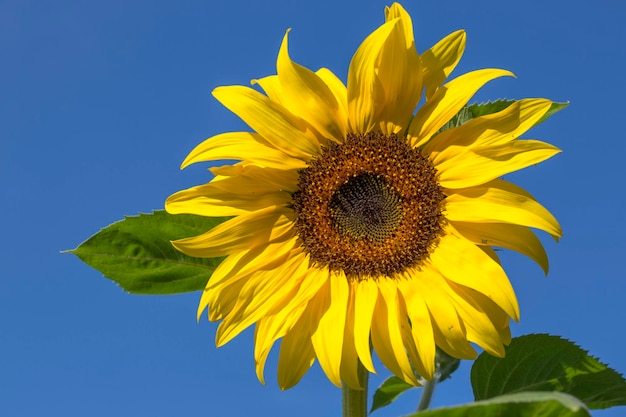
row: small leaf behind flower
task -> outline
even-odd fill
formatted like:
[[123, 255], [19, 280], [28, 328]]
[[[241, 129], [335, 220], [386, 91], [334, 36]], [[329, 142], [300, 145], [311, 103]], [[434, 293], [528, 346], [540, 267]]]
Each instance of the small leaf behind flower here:
[[484, 353], [479, 356], [473, 365], [471, 372], [471, 381], [476, 401], [500, 395], [528, 391], [554, 391], [565, 392], [578, 398], [591, 409], [600, 409], [626, 404], [626, 382], [620, 374], [605, 365], [571, 342], [556, 336], [541, 334], [535, 334], [515, 338], [507, 348], [505, 358], [497, 358]]
[[441, 349], [437, 349], [436, 359], [436, 363], [437, 369], [439, 374], [438, 383], [440, 383], [451, 377], [452, 374], [459, 368], [460, 364], [460, 360], [452, 357], [447, 354]]
[[496, 113], [505, 109], [515, 102], [517, 100], [501, 99], [499, 100], [480, 103], [474, 103], [466, 107], [472, 116], [474, 118], [490, 114]]
[[[481, 103], [474, 103], [464, 107], [449, 121], [439, 130], [440, 132], [451, 128], [457, 127], [474, 118], [490, 114], [496, 113], [505, 109], [515, 102], [516, 100], [501, 99], [501, 100], [492, 101]], [[553, 102], [550, 108], [536, 124], [535, 122], [535, 126], [540, 124], [546, 120], [554, 114], [568, 106], [569, 102], [560, 103], [558, 102]]]
[[[503, 110], [515, 102], [515, 100], [502, 99], [491, 102], [479, 103], [475, 103], [465, 107], [471, 115], [471, 118], [475, 118], [481, 116], [498, 112]], [[536, 126], [542, 123], [554, 114], [568, 106], [570, 102], [553, 102], [550, 108], [534, 126]], [[470, 120], [468, 118], [464, 121]]]
[[373, 396], [370, 413], [380, 408], [387, 406], [397, 399], [398, 396], [407, 390], [416, 387], [403, 381], [403, 380], [395, 376], [392, 376], [384, 381], [376, 390]]
[[459, 406], [447, 407], [423, 411], [413, 414], [409, 417], [526, 417], [590, 417], [589, 413], [583, 404], [573, 396], [557, 392], [525, 392], [501, 396], [486, 400]]
[[101, 272], [108, 278], [116, 282], [126, 291], [137, 294], [171, 294], [203, 290], [212, 273], [223, 258], [195, 258], [179, 253], [169, 241], [204, 233], [228, 219], [223, 217], [214, 218], [183, 214], [172, 215], [160, 210], [150, 214], [128, 217], [105, 228], [89, 238], [75, 249], [66, 251], [74, 254], [87, 264]]

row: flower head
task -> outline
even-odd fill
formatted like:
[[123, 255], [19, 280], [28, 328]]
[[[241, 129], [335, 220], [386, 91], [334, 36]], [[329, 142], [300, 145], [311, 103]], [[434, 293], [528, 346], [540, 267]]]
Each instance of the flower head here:
[[277, 74], [254, 81], [265, 93], [243, 86], [218, 87], [212, 92], [219, 101], [246, 122], [254, 132], [223, 133], [204, 141], [189, 154], [182, 167], [201, 161], [236, 159], [236, 164], [210, 169], [215, 176], [209, 183], [173, 194], [166, 202], [167, 212], [234, 217], [202, 235], [172, 242], [178, 250], [195, 257], [226, 257], [214, 272], [201, 297], [198, 316], [207, 308], [210, 321], [220, 321], [216, 341], [221, 346], [255, 323], [255, 356], [257, 375], [262, 382], [264, 367], [270, 348], [281, 338], [277, 378], [282, 389], [295, 385], [317, 359], [330, 381], [358, 388], [357, 364], [373, 372], [372, 347], [386, 367], [409, 383], [418, 384], [414, 369], [427, 380], [434, 374], [436, 346], [455, 358], [475, 358], [472, 342], [494, 355], [502, 355], [510, 339], [509, 320], [520, 318], [516, 296], [492, 246], [508, 248], [529, 256], [547, 272], [548, 262], [543, 246], [530, 228], [541, 229], [558, 238], [562, 232], [555, 218], [526, 191], [502, 179], [503, 175], [542, 161], [560, 152], [557, 148], [539, 141], [517, 139], [547, 113], [553, 103], [545, 99], [523, 99], [496, 113], [477, 117], [461, 125], [440, 131], [486, 82], [512, 73], [498, 69], [485, 69], [467, 73], [445, 83], [464, 51], [465, 32], [454, 32], [420, 55], [415, 48], [410, 15], [397, 2], [386, 9], [386, 22], [365, 39], [351, 60], [346, 85], [327, 68], [314, 72], [290, 60], [286, 33], [277, 58]]

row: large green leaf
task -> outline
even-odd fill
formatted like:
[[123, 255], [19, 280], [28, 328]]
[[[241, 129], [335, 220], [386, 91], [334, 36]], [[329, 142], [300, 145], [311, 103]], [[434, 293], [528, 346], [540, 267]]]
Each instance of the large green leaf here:
[[472, 385], [476, 401], [504, 394], [526, 391], [558, 391], [570, 394], [580, 399], [591, 409], [598, 409], [621, 405], [626, 405], [626, 382], [620, 374], [603, 364], [573, 343], [560, 337], [541, 334], [516, 337], [507, 348], [505, 358], [499, 358], [483, 353], [474, 362], [471, 373]]
[[516, 394], [506, 395], [482, 401], [459, 406], [447, 407], [422, 411], [411, 415], [410, 417], [526, 417], [590, 417], [589, 413], [583, 404], [575, 398], [569, 395], [557, 392], [525, 392]]
[[103, 273], [108, 278], [116, 282], [126, 291], [137, 294], [170, 294], [203, 290], [213, 271], [223, 258], [215, 258], [207, 259], [190, 257], [179, 252], [171, 245], [170, 240], [199, 235], [228, 219], [223, 217], [215, 218], [183, 214], [172, 215], [162, 211], [156, 211], [150, 214], [128, 217], [103, 229], [72, 250], [66, 251], [76, 255], [84, 262]]

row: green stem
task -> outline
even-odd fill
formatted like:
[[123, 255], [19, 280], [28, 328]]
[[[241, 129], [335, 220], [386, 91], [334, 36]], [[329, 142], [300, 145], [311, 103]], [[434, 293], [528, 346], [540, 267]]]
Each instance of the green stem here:
[[363, 389], [359, 390], [348, 387], [345, 383], [342, 387], [342, 417], [366, 417], [367, 415], [368, 378], [369, 374], [367, 370], [366, 370], [359, 361], [357, 370], [359, 382]]
[[441, 350], [437, 349], [436, 360], [436, 368], [433, 377], [431, 381], [427, 381], [422, 378], [420, 382], [423, 386], [423, 390], [417, 410], [419, 412], [428, 409], [434, 393], [435, 387], [439, 382], [449, 377], [459, 366], [459, 359], [451, 357]]
[[417, 409], [418, 413], [420, 411], [426, 410], [429, 406], [432, 399], [435, 387], [439, 380], [439, 373], [435, 373], [431, 381], [426, 381], [424, 385], [423, 384], [423, 389], [419, 404]]

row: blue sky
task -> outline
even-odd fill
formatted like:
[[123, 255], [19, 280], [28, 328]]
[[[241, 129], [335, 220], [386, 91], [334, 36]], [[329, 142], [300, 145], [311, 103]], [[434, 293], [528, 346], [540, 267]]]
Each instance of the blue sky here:
[[[249, 80], [275, 72], [275, 59], [284, 31], [291, 26], [290, 49], [293, 60], [312, 68], [329, 67], [345, 81], [349, 60], [363, 38], [383, 21], [385, 1], [171, 1], [45, 2], [10, 0], [0, 2], [0, 163], [2, 196], [0, 306], [0, 415], [13, 416], [240, 416], [254, 414], [280, 416], [337, 416], [340, 409], [340, 391], [327, 381], [317, 363], [297, 387], [283, 393], [276, 387], [276, 352], [270, 355], [264, 387], [255, 378], [250, 330], [219, 350], [213, 346], [216, 324], [194, 320], [199, 294], [149, 297], [128, 295], [73, 256], [59, 254], [123, 216], [161, 208], [168, 194], [209, 180], [204, 166], [177, 169], [186, 154], [202, 139], [224, 131], [248, 129], [210, 96], [211, 89], [223, 84], [247, 84]], [[476, 101], [500, 98], [545, 97], [572, 105], [524, 137], [551, 142], [565, 151], [549, 161], [508, 177], [529, 190], [557, 216], [565, 231], [559, 245], [542, 235], [552, 266], [546, 279], [538, 266], [521, 256], [507, 253], [502, 258], [519, 297], [523, 320], [511, 328], [515, 335], [544, 331], [571, 339], [621, 372], [626, 372], [624, 302], [626, 275], [623, 268], [626, 222], [624, 213], [625, 145], [623, 130], [625, 85], [621, 72], [626, 63], [625, 7], [621, 1], [454, 1], [404, 1], [414, 20], [417, 48], [422, 51], [453, 30], [467, 29], [467, 51], [454, 75], [488, 66], [511, 69], [518, 77], [493, 81], [476, 96]], [[468, 377], [469, 362], [437, 389], [435, 405], [460, 403], [472, 400]], [[417, 390], [393, 406], [372, 415], [382, 417], [409, 413], [417, 402]], [[625, 411], [620, 408], [593, 413], [599, 417], [618, 416]], [[376, 386], [387, 373], [382, 372], [370, 382]]]

